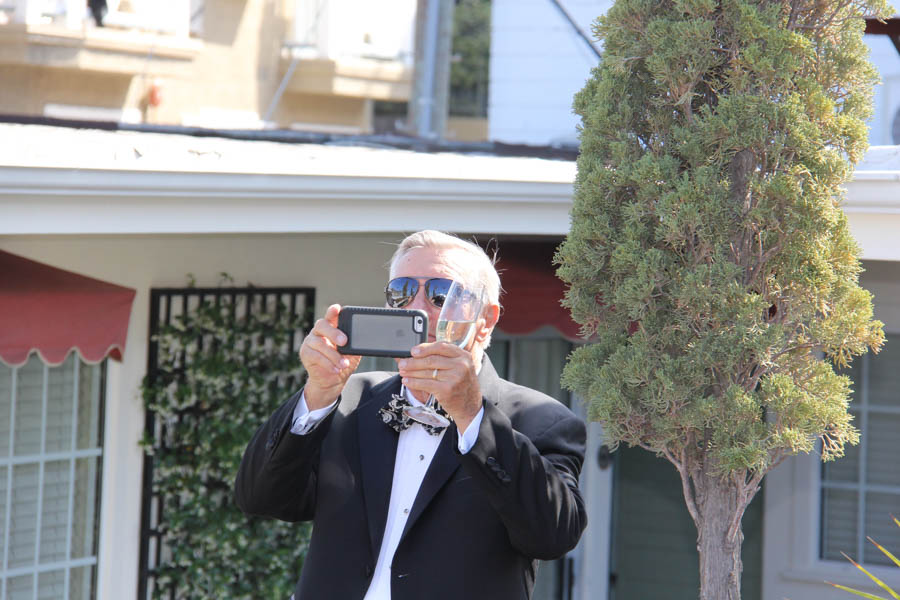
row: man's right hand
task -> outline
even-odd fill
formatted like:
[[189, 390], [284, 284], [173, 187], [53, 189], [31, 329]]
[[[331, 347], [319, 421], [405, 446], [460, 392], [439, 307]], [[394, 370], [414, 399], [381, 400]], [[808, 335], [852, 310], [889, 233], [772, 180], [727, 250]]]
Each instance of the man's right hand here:
[[299, 357], [307, 372], [307, 382], [304, 389], [304, 394], [307, 405], [310, 411], [329, 406], [339, 397], [348, 378], [358, 367], [361, 357], [340, 354], [336, 348], [347, 343], [346, 335], [337, 328], [341, 305], [335, 304], [327, 308], [324, 318], [317, 320], [313, 328], [303, 341], [299, 353]]

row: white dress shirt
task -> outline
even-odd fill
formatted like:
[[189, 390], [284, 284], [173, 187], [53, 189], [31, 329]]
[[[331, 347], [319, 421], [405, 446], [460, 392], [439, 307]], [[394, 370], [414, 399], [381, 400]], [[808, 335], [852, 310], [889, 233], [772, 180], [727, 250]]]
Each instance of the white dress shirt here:
[[[364, 600], [390, 600], [391, 564], [414, 501], [430, 463], [446, 431], [442, 430], [439, 435], [430, 435], [419, 423], [414, 423], [399, 434], [389, 505], [385, 529], [373, 576]], [[302, 395], [294, 411], [291, 433], [301, 435], [308, 433], [338, 405], [337, 401], [327, 407], [310, 411]], [[483, 407], [458, 439], [458, 449], [463, 454], [467, 453], [475, 443], [484, 412]], [[408, 400], [413, 406], [422, 405], [408, 389], [402, 388]]]

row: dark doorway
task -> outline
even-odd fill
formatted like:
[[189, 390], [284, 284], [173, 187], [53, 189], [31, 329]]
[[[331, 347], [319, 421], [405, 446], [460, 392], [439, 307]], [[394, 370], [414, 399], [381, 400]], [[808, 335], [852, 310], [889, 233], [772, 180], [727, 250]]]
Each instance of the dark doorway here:
[[[696, 600], [699, 596], [699, 559], [696, 547], [696, 529], [684, 503], [680, 478], [672, 464], [643, 449], [622, 446], [613, 454], [615, 461], [615, 477], [610, 585], [610, 600], [633, 600], [651, 598], [655, 600]], [[762, 492], [759, 492], [748, 508], [743, 519], [744, 544], [742, 549], [743, 571], [741, 589], [742, 600], [759, 600], [761, 596], [762, 510]]]

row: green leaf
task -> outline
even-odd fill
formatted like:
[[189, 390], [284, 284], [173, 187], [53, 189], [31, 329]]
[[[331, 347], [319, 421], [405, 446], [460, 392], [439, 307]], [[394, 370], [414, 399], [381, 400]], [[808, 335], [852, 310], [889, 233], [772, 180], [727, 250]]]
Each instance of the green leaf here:
[[851, 593], [872, 600], [887, 600], [885, 598], [857, 590], [841, 585], [825, 581], [830, 585], [834, 587]]
[[874, 540], [870, 537], [867, 536], [868, 541], [869, 541], [874, 545], [897, 566], [900, 567], [900, 560], [896, 557], [889, 551]]
[[861, 565], [844, 553], [841, 554], [855, 566], [864, 573], [877, 585], [889, 593], [896, 600], [900, 600], [900, 595], [895, 592], [881, 580], [866, 569]]

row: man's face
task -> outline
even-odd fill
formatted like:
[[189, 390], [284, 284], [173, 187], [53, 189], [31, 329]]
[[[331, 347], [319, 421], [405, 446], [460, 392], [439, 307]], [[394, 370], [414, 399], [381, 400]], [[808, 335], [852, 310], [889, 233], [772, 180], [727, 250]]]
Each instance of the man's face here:
[[416, 278], [419, 282], [419, 289], [414, 299], [403, 308], [423, 310], [428, 316], [429, 321], [428, 342], [435, 342], [435, 332], [440, 311], [426, 296], [424, 289], [424, 281], [431, 278], [445, 278], [453, 280], [464, 280], [466, 271], [465, 264], [465, 255], [460, 251], [454, 249], [434, 248], [416, 248], [406, 253], [393, 267], [390, 274], [391, 279], [398, 277], [407, 277]]

